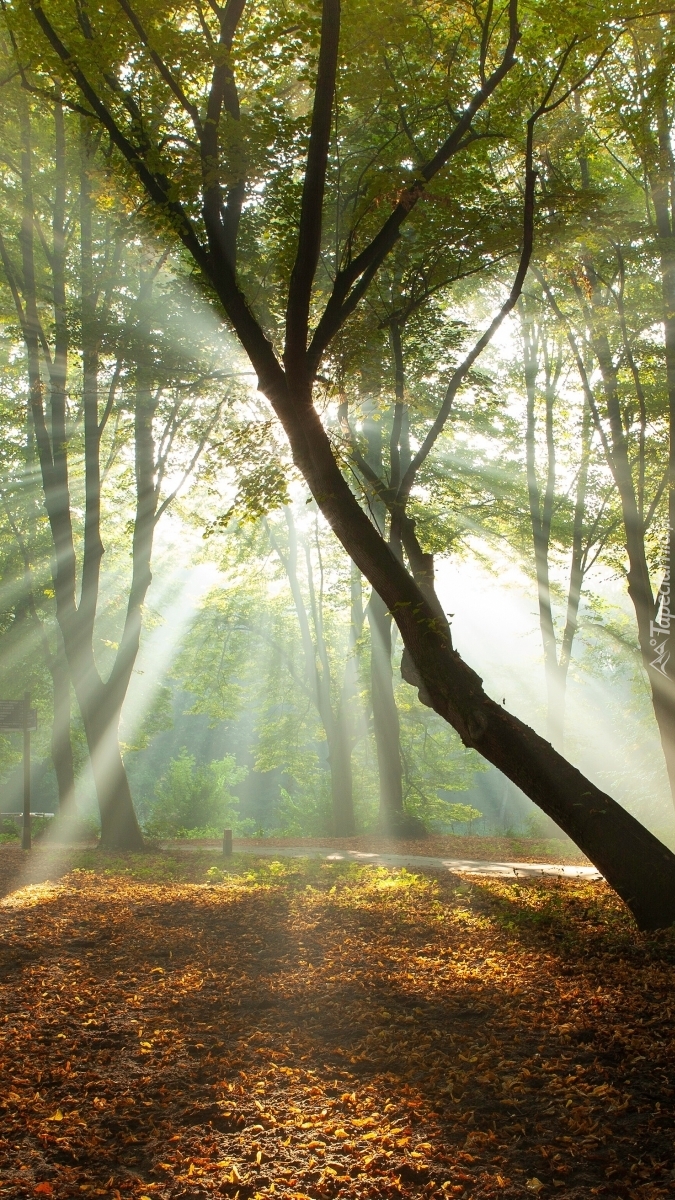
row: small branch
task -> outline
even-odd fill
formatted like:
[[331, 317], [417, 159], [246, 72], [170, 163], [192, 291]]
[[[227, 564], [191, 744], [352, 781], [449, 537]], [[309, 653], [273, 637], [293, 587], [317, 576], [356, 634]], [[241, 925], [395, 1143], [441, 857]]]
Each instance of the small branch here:
[[528, 270], [533, 249], [534, 229], [534, 209], [536, 174], [533, 163], [533, 137], [535, 123], [544, 108], [540, 107], [528, 120], [526, 154], [526, 165], [524, 199], [523, 240], [519, 265], [509, 295], [496, 316], [452, 375], [436, 419], [406, 471], [399, 488], [399, 499], [405, 504], [417, 473], [441, 434], [447, 422], [457, 392], [469, 373], [473, 365], [517, 302]]
[[161, 76], [188, 115], [192, 120], [199, 138], [202, 133], [202, 125], [198, 109], [186, 96], [180, 84], [175, 78], [157, 51], [152, 48], [148, 34], [128, 0], [117, 0], [120, 6], [132, 24], [144, 46], [148, 51], [152, 60]]

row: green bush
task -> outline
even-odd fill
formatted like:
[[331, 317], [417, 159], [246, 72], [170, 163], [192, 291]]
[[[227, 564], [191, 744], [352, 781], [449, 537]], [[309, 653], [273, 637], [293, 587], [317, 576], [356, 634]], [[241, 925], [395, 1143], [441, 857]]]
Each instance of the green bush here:
[[0, 826], [0, 844], [6, 843], [19, 840], [21, 836], [21, 822], [10, 819], [5, 819]]
[[238, 798], [229, 790], [247, 776], [247, 769], [238, 767], [233, 755], [196, 767], [195, 759], [184, 747], [179, 756], [170, 761], [167, 771], [158, 782], [149, 818], [145, 826], [146, 834], [156, 837], [209, 837], [222, 835], [223, 826], [229, 825], [239, 832]]
[[455, 833], [457, 823], [461, 826], [468, 825], [470, 831], [473, 822], [482, 818], [483, 812], [470, 805], [458, 803], [449, 803], [446, 808], [446, 818], [450, 823]]

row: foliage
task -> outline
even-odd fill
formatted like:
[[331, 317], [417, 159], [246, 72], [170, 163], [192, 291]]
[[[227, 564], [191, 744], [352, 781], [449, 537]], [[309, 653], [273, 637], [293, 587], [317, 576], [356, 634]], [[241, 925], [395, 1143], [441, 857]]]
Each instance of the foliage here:
[[247, 777], [247, 769], [238, 767], [232, 755], [197, 767], [193, 756], [184, 747], [178, 758], [172, 759], [164, 775], [157, 783], [155, 799], [145, 829], [151, 836], [168, 837], [204, 837], [222, 835], [223, 825], [231, 824], [237, 830], [237, 799], [231, 789]]
[[477, 820], [481, 819], [483, 815], [481, 811], [470, 805], [455, 803], [449, 803], [447, 809], [447, 819], [453, 827], [457, 824], [463, 825], [468, 824], [470, 829], [472, 823]]

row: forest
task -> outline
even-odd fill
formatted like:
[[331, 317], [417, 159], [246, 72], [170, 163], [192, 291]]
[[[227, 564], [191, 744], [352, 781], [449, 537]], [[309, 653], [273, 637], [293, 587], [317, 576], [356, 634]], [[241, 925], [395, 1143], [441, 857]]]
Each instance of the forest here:
[[654, 1200], [675, 1188], [672, 985], [675, 959], [675, 649], [671, 647], [670, 564], [675, 552], [675, 23], [670, 8], [620, 0], [545, 5], [539, 0], [310, 0], [3, 0], [0, 27], [0, 1055], [7, 1134], [0, 1133], [0, 1196], [154, 1197], [515, 1196], [552, 1192]]

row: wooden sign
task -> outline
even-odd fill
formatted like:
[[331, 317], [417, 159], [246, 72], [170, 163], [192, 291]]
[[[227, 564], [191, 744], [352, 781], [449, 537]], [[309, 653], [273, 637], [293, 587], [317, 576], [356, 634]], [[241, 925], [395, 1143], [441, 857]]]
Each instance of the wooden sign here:
[[31, 731], [37, 730], [37, 709], [28, 707], [28, 719], [24, 722], [24, 716], [26, 709], [23, 701], [0, 700], [0, 730], [23, 731], [27, 729]]

